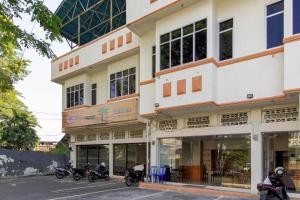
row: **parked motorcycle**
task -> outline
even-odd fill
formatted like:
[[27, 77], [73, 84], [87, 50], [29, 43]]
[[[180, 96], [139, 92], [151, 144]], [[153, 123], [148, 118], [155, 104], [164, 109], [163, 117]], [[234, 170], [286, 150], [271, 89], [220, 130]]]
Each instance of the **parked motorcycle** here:
[[58, 179], [62, 179], [67, 176], [71, 176], [73, 175], [73, 171], [72, 162], [70, 161], [69, 163], [64, 166], [66, 167], [60, 168], [56, 168], [55, 170], [55, 174]]
[[90, 167], [89, 162], [85, 167], [84, 165], [84, 169], [73, 169], [73, 179], [76, 181], [78, 181], [82, 178], [84, 178], [88, 176], [90, 172]]
[[282, 182], [281, 178], [285, 175], [285, 171], [283, 167], [279, 167], [275, 169], [274, 173], [270, 173], [263, 183], [259, 183], [257, 186], [258, 192], [259, 190], [260, 200], [288, 200], [290, 199], [287, 193], [285, 184]]
[[102, 164], [96, 166], [96, 170], [91, 170], [89, 171], [88, 180], [89, 182], [93, 182], [97, 180], [98, 179], [102, 179], [109, 180], [109, 171], [104, 162], [100, 163]]
[[138, 184], [144, 177], [144, 165], [137, 165], [132, 168], [128, 169], [125, 175], [125, 183], [127, 186], [138, 185]]

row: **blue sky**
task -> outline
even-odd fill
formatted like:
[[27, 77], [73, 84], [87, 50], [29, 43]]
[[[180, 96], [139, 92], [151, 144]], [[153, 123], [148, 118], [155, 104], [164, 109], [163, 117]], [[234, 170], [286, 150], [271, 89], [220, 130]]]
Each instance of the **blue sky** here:
[[[24, 54], [25, 58], [32, 61], [29, 67], [30, 75], [16, 85], [17, 90], [23, 94], [23, 101], [35, 115], [38, 119], [39, 123], [42, 127], [37, 129], [38, 134], [42, 140], [57, 141], [63, 136], [61, 129], [61, 114], [62, 108], [61, 86], [51, 82], [51, 60], [40, 56], [33, 49], [27, 49]], [[43, 30], [38, 25], [30, 22], [30, 18], [27, 16], [23, 16], [23, 20], [15, 22], [21, 27], [29, 31], [33, 30], [36, 35], [43, 35]], [[65, 41], [62, 43], [53, 43], [52, 48], [57, 56], [61, 55], [71, 50]], [[54, 12], [62, 0], [44, 0], [45, 5], [49, 7]]]

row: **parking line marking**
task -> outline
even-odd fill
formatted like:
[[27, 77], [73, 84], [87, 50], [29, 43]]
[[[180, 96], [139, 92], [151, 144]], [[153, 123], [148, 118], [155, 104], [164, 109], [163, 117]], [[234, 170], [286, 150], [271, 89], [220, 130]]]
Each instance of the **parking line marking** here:
[[134, 200], [144, 199], [150, 197], [151, 197], [165, 193], [169, 191], [170, 190], [165, 190], [167, 191], [163, 191], [148, 195], [147, 195], [140, 197], [138, 197], [131, 200]]
[[220, 196], [217, 198], [213, 200], [218, 200], [223, 199], [224, 196]]
[[122, 182], [110, 182], [112, 183], [99, 184], [95, 184], [87, 186], [81, 187], [72, 188], [62, 189], [51, 191], [56, 193], [59, 192], [68, 191], [80, 189], [95, 187], [106, 185], [111, 185], [120, 183]]
[[85, 196], [93, 194], [97, 194], [100, 193], [113, 191], [120, 190], [128, 188], [129, 187], [121, 187], [123, 188], [118, 188], [106, 190], [98, 191], [94, 192], [86, 193], [75, 195], [68, 196], [55, 198], [47, 199], [50, 200], [55, 200], [68, 199], [72, 198]]

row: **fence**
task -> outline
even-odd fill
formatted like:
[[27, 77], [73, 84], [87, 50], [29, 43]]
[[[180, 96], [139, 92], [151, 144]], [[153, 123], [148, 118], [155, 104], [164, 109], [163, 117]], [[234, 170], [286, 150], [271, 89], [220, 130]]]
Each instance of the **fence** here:
[[0, 177], [11, 176], [25, 176], [49, 174], [53, 173], [56, 167], [64, 166], [68, 159], [66, 156], [60, 154], [46, 153], [42, 152], [26, 151], [20, 151], [5, 149], [0, 149]]

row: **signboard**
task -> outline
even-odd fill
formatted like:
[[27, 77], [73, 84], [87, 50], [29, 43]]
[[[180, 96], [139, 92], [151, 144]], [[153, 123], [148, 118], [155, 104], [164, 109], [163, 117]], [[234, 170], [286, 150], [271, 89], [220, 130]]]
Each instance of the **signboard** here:
[[130, 99], [122, 101], [118, 102], [115, 102], [83, 108], [80, 108], [63, 112], [63, 128], [77, 127], [89, 125], [102, 124], [113, 123], [123, 121], [136, 120], [138, 116], [138, 99]]

